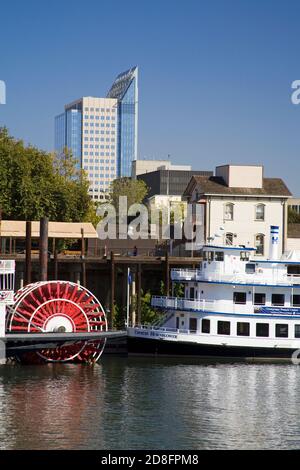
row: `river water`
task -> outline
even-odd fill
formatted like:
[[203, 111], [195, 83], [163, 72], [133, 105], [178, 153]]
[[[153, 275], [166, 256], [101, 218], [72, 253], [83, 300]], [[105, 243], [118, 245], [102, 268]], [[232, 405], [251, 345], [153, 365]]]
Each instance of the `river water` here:
[[94, 367], [62, 364], [38, 366], [0, 366], [0, 449], [222, 449], [289, 449], [300, 448], [300, 367], [293, 365], [200, 364], [196, 362], [148, 358], [105, 357]]

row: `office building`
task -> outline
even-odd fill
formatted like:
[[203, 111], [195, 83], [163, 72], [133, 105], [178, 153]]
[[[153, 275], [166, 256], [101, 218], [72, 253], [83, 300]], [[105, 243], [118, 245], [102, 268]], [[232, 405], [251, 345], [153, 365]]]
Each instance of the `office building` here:
[[178, 196], [182, 196], [190, 180], [193, 175], [207, 176], [208, 177], [213, 175], [213, 171], [199, 171], [171, 169], [162, 168], [157, 170], [142, 174], [137, 175], [137, 179], [143, 180], [147, 185], [149, 189], [148, 198], [157, 195]]
[[78, 168], [83, 168], [86, 172], [90, 183], [89, 192], [90, 196], [95, 200], [100, 200], [104, 198], [107, 191], [112, 180], [117, 177], [117, 100], [108, 98], [84, 97], [70, 104], [65, 106], [65, 112], [55, 118], [55, 148], [56, 152], [61, 153], [65, 147], [71, 150], [73, 155], [76, 159]]
[[118, 177], [130, 177], [132, 161], [137, 159], [138, 129], [138, 67], [134, 67], [119, 75], [118, 75], [107, 95], [107, 98], [116, 99], [118, 103], [118, 126], [117, 173]]
[[106, 98], [92, 97], [83, 97], [65, 106], [64, 112], [55, 118], [55, 151], [60, 155], [66, 147], [71, 151], [76, 160], [78, 169], [85, 169], [90, 183], [89, 194], [95, 201], [105, 199], [111, 182], [115, 179], [122, 176], [130, 176], [132, 160], [137, 159], [137, 130], [138, 108], [138, 68], [134, 67], [128, 71], [119, 75], [113, 84]]

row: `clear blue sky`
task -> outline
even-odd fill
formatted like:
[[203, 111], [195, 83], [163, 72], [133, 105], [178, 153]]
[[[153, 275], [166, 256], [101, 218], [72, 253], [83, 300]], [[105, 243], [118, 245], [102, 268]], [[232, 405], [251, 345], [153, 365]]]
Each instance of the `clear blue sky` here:
[[6, 125], [13, 135], [46, 150], [53, 150], [53, 118], [63, 110], [64, 104], [82, 96], [104, 96], [118, 73], [136, 64], [140, 66], [139, 101], [139, 157], [165, 158], [169, 154], [175, 163], [192, 164], [194, 169], [211, 169], [222, 163], [264, 163], [266, 176], [282, 177], [296, 196], [300, 194], [299, 182], [300, 168], [300, 105], [296, 106], [291, 103], [291, 82], [300, 78], [300, 1], [252, 0], [187, 0], [183, 1], [167, 0], [59, 0], [12, 0], [0, 4], [0, 42], [1, 46], [0, 77], [7, 84], [7, 104], [0, 107], [0, 125]]

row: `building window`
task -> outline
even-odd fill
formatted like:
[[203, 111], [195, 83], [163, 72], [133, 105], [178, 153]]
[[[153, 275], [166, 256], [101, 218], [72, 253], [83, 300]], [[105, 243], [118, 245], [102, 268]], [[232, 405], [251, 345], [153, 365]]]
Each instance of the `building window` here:
[[265, 217], [265, 205], [263, 204], [259, 204], [255, 206], [255, 220], [262, 221], [264, 221]]
[[231, 203], [226, 203], [224, 207], [224, 219], [227, 220], [233, 220], [234, 205]]
[[233, 233], [226, 233], [225, 236], [225, 245], [233, 245]]
[[264, 293], [255, 293], [254, 296], [254, 304], [257, 305], [265, 305], [266, 299], [266, 294]]
[[218, 321], [218, 326], [217, 333], [221, 335], [230, 335], [230, 322], [228, 321]]
[[284, 306], [285, 300], [285, 295], [283, 294], [272, 294], [272, 305], [277, 306]]
[[249, 336], [250, 334], [250, 324], [246, 322], [237, 322], [237, 335], [242, 336]]
[[[210, 320], [208, 319], [202, 319], [201, 325], [201, 329], [202, 333], [208, 333], [209, 335], [210, 331]], [[300, 329], [299, 332], [300, 334]]]
[[269, 335], [269, 324], [267, 323], [257, 323], [256, 326], [256, 336], [259, 337], [268, 337]]
[[255, 237], [255, 241], [256, 255], [264, 255], [264, 235], [262, 234], [257, 234]]
[[275, 333], [276, 337], [288, 337], [288, 324], [276, 324], [275, 327]]
[[234, 292], [233, 295], [233, 302], [236, 304], [246, 304], [246, 292]]

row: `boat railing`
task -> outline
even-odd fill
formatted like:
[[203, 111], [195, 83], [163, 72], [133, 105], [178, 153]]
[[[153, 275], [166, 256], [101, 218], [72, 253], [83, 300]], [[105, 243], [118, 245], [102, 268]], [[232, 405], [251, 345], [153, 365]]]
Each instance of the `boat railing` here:
[[237, 304], [221, 300], [194, 299], [173, 297], [159, 296], [152, 296], [151, 303], [152, 307], [172, 309], [176, 310], [205, 311], [215, 312], [236, 313], [253, 313], [253, 307], [252, 303], [241, 304]]
[[220, 272], [207, 272], [197, 269], [171, 269], [171, 277], [173, 281], [199, 281], [220, 282], [224, 282], [241, 284], [245, 284], [249, 283], [254, 284], [270, 285], [275, 284], [298, 285], [300, 284], [300, 275], [294, 274], [284, 274], [274, 271], [271, 276], [264, 271], [252, 273], [242, 273], [228, 274]]
[[14, 274], [15, 270], [15, 261], [13, 260], [0, 260], [0, 273], [3, 274]]

